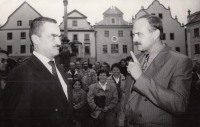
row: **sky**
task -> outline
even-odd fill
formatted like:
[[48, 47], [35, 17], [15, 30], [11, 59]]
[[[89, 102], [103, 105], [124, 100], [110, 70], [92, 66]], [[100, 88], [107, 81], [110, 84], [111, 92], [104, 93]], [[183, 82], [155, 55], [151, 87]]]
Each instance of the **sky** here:
[[[89, 22], [93, 25], [97, 22], [101, 21], [103, 18], [103, 14], [106, 10], [112, 6], [115, 6], [123, 12], [124, 14], [123, 16], [125, 21], [131, 21], [133, 15], [134, 18], [135, 16], [141, 8], [142, 5], [146, 10], [148, 7], [154, 0], [68, 0], [68, 13], [74, 10], [75, 9], [79, 11], [81, 13], [88, 17], [87, 20]], [[176, 15], [178, 19], [178, 20], [182, 25], [182, 23], [186, 24], [187, 22], [188, 9], [190, 9], [191, 13], [195, 12], [200, 11], [200, 0], [159, 0], [160, 3], [163, 4], [165, 8], [171, 7], [170, 8], [173, 19]], [[64, 9], [63, 0], [26, 0], [33, 8], [39, 12], [42, 16], [49, 17], [56, 19], [58, 23], [58, 25], [62, 22], [64, 14]], [[25, 0], [0, 0], [0, 25], [4, 25], [8, 18], [8, 16], [12, 14]]]

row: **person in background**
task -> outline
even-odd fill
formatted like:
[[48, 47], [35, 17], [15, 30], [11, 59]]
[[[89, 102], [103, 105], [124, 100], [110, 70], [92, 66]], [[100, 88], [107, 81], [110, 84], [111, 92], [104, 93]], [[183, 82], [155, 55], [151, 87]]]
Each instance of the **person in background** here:
[[83, 90], [87, 92], [88, 92], [89, 87], [92, 83], [93, 84], [97, 82], [97, 76], [96, 72], [92, 69], [91, 70], [88, 66], [88, 62], [86, 61], [85, 60], [82, 64], [82, 70], [81, 68], [80, 72], [78, 76], [78, 79], [81, 80], [81, 81], [83, 85]]
[[127, 56], [126, 59], [126, 65], [127, 67], [130, 61], [133, 62], [133, 60], [131, 56]]
[[126, 60], [125, 59], [121, 59], [119, 65], [120, 63], [120, 70], [121, 74], [123, 74], [126, 78], [127, 73]]
[[84, 119], [86, 118], [88, 113], [87, 109], [85, 109], [87, 102], [87, 95], [85, 91], [81, 88], [82, 85], [80, 80], [75, 80], [73, 85], [73, 89], [74, 88], [72, 92], [73, 92], [73, 104], [74, 112], [73, 116], [75, 120], [76, 126], [77, 127], [85, 127], [85, 124], [84, 123], [89, 121]]
[[101, 63], [99, 62], [95, 62], [94, 65], [94, 69], [96, 72], [97, 74], [98, 72], [101, 67]]
[[75, 64], [76, 69], [78, 72], [79, 73], [82, 68], [81, 67], [81, 62], [80, 61], [76, 61]]
[[33, 53], [28, 60], [22, 63], [21, 65], [14, 68], [4, 90], [4, 115], [7, 120], [6, 122], [8, 127], [34, 127], [38, 126], [43, 127], [69, 127], [69, 125], [73, 109], [72, 96], [72, 89], [61, 66], [56, 63], [54, 57], [58, 55], [61, 44], [60, 38], [61, 34], [58, 26], [56, 20], [46, 17], [38, 17], [31, 22], [30, 28], [29, 35], [34, 47]]
[[113, 127], [115, 113], [114, 115], [113, 111], [112, 111], [117, 104], [118, 103], [118, 99], [117, 88], [112, 84], [108, 82], [107, 81], [108, 74], [107, 70], [100, 69], [98, 73], [98, 77], [99, 81], [97, 83], [93, 84], [89, 87], [89, 91], [87, 97], [88, 103], [92, 110], [91, 116], [94, 118], [94, 127]]
[[107, 70], [109, 73], [110, 76], [110, 66], [107, 62], [103, 62], [101, 66], [101, 69]]
[[69, 65], [69, 71], [66, 72], [67, 76], [67, 78], [70, 84], [73, 86], [74, 81], [78, 79], [78, 72], [75, 67], [75, 62], [70, 62]]
[[128, 86], [126, 90], [125, 103], [125, 108], [124, 110], [128, 121], [128, 125], [132, 127], [138, 126], [145, 127], [179, 127], [179, 122], [178, 116], [184, 113], [188, 104], [191, 82], [192, 67], [192, 63], [191, 59], [184, 55], [178, 52], [171, 50], [169, 46], [161, 41], [163, 30], [162, 20], [158, 17], [153, 15], [145, 15], [140, 17], [134, 22], [133, 29], [133, 41], [139, 51], [143, 51], [143, 53], [138, 54], [136, 57], [131, 50], [131, 55], [134, 62], [130, 62], [126, 70], [131, 74], [126, 76], [126, 85]]
[[17, 66], [19, 66], [23, 61], [23, 59], [22, 58], [18, 58], [17, 61]]
[[125, 90], [125, 76], [123, 76], [120, 72], [120, 67], [118, 63], [114, 63], [111, 67], [111, 69], [112, 75], [111, 75], [107, 78], [107, 82], [114, 84], [114, 85], [117, 89], [118, 95], [118, 103], [114, 109], [113, 108], [113, 112], [116, 114], [114, 115], [116, 120], [115, 121], [113, 124], [113, 126], [123, 127], [124, 126], [125, 116], [124, 111], [123, 113], [124, 106]]

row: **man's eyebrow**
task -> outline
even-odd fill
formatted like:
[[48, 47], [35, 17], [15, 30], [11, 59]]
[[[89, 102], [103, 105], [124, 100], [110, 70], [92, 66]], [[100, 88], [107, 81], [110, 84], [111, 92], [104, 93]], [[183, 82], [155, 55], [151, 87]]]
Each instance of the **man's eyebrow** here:
[[51, 34], [53, 37], [61, 37], [63, 35]]

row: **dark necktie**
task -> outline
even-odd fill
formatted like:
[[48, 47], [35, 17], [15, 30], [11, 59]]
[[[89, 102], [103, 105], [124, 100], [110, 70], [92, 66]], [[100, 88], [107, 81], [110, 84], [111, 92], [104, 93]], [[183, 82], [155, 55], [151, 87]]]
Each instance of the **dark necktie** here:
[[53, 76], [57, 76], [57, 74], [54, 61], [50, 61], [48, 62], [52, 67], [52, 74]]
[[147, 67], [147, 65], [149, 58], [149, 54], [145, 54], [145, 58], [143, 59], [145, 59], [143, 64], [142, 67], [143, 72], [145, 72]]

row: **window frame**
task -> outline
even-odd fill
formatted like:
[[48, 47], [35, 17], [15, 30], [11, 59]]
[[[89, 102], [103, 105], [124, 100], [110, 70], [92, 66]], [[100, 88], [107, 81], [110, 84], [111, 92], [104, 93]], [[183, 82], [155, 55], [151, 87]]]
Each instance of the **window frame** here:
[[21, 32], [21, 36], [20, 39], [26, 39], [26, 32]]
[[18, 20], [17, 22], [17, 26], [22, 26], [22, 20]]
[[109, 37], [109, 31], [105, 30], [107, 31], [104, 31], [104, 35], [105, 37]]
[[7, 40], [12, 40], [12, 32], [8, 32], [7, 35]]
[[[102, 49], [103, 53], [103, 54], [107, 54], [108, 52], [108, 46], [107, 45], [103, 45], [103, 51]], [[105, 50], [104, 51], [104, 49], [105, 49]]]
[[120, 30], [118, 32], [118, 37], [123, 37], [123, 32], [124, 31]]
[[[21, 45], [20, 49], [20, 53], [23, 54], [27, 53], [26, 52], [26, 45]], [[24, 47], [24, 51], [23, 49]]]
[[119, 45], [117, 44], [111, 44], [111, 54], [118, 54], [119, 52]]

